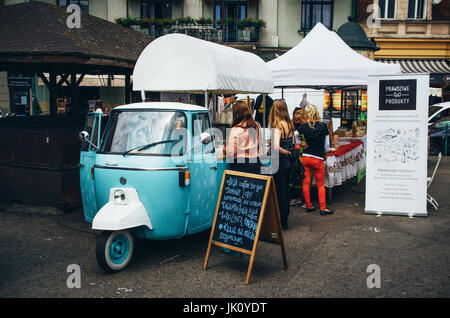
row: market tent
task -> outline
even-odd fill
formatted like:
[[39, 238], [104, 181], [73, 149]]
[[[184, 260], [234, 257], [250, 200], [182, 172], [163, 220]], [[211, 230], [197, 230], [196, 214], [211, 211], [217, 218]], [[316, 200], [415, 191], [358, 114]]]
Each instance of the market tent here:
[[228, 47], [182, 34], [169, 34], [152, 41], [144, 50], [138, 59], [134, 69], [133, 78], [133, 91], [184, 92], [201, 94], [207, 91], [220, 94], [255, 93], [272, 93], [274, 88], [272, 75], [265, 62], [255, 54]]
[[333, 86], [339, 87], [346, 86], [363, 86], [368, 84], [368, 75], [380, 75], [401, 74], [400, 65], [382, 63], [373, 61], [361, 55], [352, 49], [334, 32], [328, 30], [322, 23], [318, 23], [299, 44], [285, 53], [281, 56], [267, 63], [268, 68], [272, 71], [275, 87], [308, 87], [323, 88]]

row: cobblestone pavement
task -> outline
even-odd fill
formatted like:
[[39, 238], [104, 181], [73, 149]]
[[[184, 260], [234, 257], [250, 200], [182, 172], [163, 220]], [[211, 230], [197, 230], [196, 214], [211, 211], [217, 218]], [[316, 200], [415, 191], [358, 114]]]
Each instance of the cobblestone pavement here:
[[[0, 208], [0, 297], [195, 297], [217, 298], [265, 297], [288, 298], [311, 297], [450, 297], [450, 291], [450, 186], [450, 156], [442, 160], [437, 176], [429, 190], [441, 205], [438, 211], [429, 206], [429, 217], [379, 216], [364, 214], [364, 182], [344, 192], [336, 187], [330, 207], [336, 212], [330, 216], [320, 216], [318, 212], [308, 214], [300, 207], [292, 207], [289, 219], [289, 229], [284, 234], [289, 268], [284, 270], [279, 246], [261, 242], [258, 246], [250, 285], [244, 285], [249, 256], [235, 257], [224, 254], [219, 248], [213, 246], [208, 270], [204, 271], [202, 267], [209, 237], [209, 231], [176, 240], [162, 241], [137, 241], [134, 259], [124, 271], [110, 275], [104, 274], [96, 263], [94, 249], [98, 232], [91, 230], [90, 225], [84, 221], [81, 209], [60, 216], [46, 215], [12, 211], [4, 203]], [[67, 269], [70, 264], [78, 264], [81, 274], [81, 288], [67, 288], [69, 274]], [[378, 265], [380, 270], [380, 288], [368, 288], [367, 281], [372, 272], [366, 272], [370, 264]], [[435, 166], [432, 158], [429, 169]]]

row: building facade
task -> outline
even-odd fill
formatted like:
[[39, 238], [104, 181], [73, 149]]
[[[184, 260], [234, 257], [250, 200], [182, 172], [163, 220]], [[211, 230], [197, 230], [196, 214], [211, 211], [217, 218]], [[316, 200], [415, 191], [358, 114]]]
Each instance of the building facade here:
[[[246, 18], [263, 20], [265, 24], [252, 47], [271, 49], [289, 49], [297, 44], [317, 22], [321, 22], [330, 29], [335, 30], [347, 21], [347, 17], [353, 14], [357, 1], [353, 0], [40, 0], [40, 1], [65, 7], [72, 3], [80, 6], [82, 12], [113, 22], [118, 18], [168, 18], [175, 19], [185, 17], [196, 19], [203, 17], [217, 20], [230, 18], [241, 20]], [[2, 0], [3, 5], [9, 5], [26, 2], [28, 0]], [[241, 41], [226, 41], [226, 44], [238, 43]]]
[[[81, 12], [112, 22], [123, 22], [128, 26], [157, 37], [172, 32], [183, 32], [209, 40], [255, 53], [267, 61], [272, 59], [293, 47], [309, 32], [316, 23], [320, 22], [332, 30], [337, 30], [355, 10], [357, 1], [353, 0], [40, 0], [40, 1], [66, 8], [70, 3], [79, 5]], [[47, 114], [49, 110], [48, 101], [48, 92], [42, 80], [36, 77], [31, 80], [30, 85], [19, 87], [12, 87], [8, 79], [17, 75], [0, 72], [0, 107], [4, 113], [17, 112], [22, 113], [23, 105], [28, 104], [29, 114], [42, 113]], [[81, 84], [84, 94], [88, 100], [101, 100], [108, 109], [123, 103], [124, 90], [122, 78], [86, 77]], [[1, 0], [0, 7], [27, 2], [27, 0]], [[39, 100], [39, 110], [33, 113], [32, 98]]]
[[450, 79], [450, 1], [446, 0], [362, 0], [357, 2], [356, 13], [357, 22], [364, 28], [367, 35], [375, 40], [380, 49], [374, 54], [375, 60], [391, 63], [399, 63], [402, 67], [402, 71], [406, 73], [430, 73], [430, 85], [436, 88], [437, 101], [450, 100], [450, 93], [449, 89]]

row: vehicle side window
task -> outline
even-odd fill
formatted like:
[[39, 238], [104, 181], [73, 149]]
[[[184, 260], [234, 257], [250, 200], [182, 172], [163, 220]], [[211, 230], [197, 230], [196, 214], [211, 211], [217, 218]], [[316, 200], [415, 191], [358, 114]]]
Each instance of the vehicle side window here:
[[450, 115], [450, 108], [447, 109], [442, 111], [435, 116], [432, 120], [432, 122], [437, 122], [437, 121], [442, 119]]
[[[192, 115], [193, 123], [193, 129], [194, 143], [198, 140], [201, 133], [206, 132], [213, 136], [213, 132], [208, 114], [209, 113], [200, 113], [198, 114], [194, 114]], [[203, 146], [203, 153], [213, 153], [215, 152], [214, 143], [213, 141]]]
[[[99, 131], [98, 127], [99, 123], [99, 118], [97, 114], [88, 114], [84, 130], [89, 133], [89, 139], [94, 145], [98, 145]], [[95, 150], [93, 146], [89, 143], [85, 141], [84, 140], [81, 144], [81, 151], [91, 151]]]
[[444, 118], [450, 116], [450, 108], [446, 109], [446, 110], [442, 112], [442, 114], [441, 118]]
[[204, 153], [215, 153], [214, 138], [214, 136], [210, 120], [209, 115], [208, 113], [200, 113], [199, 116], [200, 120], [202, 124], [202, 132], [206, 132], [210, 134], [211, 138], [211, 142], [204, 146]]

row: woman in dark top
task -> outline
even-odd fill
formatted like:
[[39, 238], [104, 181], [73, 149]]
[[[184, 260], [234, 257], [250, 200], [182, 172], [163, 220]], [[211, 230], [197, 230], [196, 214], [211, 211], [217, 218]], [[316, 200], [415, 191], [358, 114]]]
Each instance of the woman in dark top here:
[[287, 230], [288, 228], [288, 217], [290, 212], [289, 191], [289, 177], [291, 166], [292, 139], [294, 131], [294, 127], [290, 119], [286, 102], [283, 100], [275, 100], [271, 109], [269, 117], [269, 127], [274, 130], [273, 149], [279, 153], [279, 163], [278, 170], [274, 175], [277, 197], [280, 213], [280, 217], [282, 225], [282, 229]]
[[306, 212], [312, 212], [317, 209], [312, 205], [310, 196], [311, 169], [313, 169], [318, 191], [320, 210], [320, 215], [328, 215], [333, 213], [333, 211], [326, 208], [326, 195], [324, 183], [325, 172], [324, 165], [325, 154], [329, 149], [329, 134], [327, 126], [322, 122], [316, 106], [309, 103], [305, 108], [307, 123], [300, 126], [298, 130], [299, 133], [304, 135], [308, 146], [303, 152], [302, 158], [305, 171], [305, 177], [302, 185], [303, 193], [306, 203]]
[[[300, 151], [300, 155], [299, 160], [303, 164], [301, 156], [303, 149], [307, 147], [307, 145], [302, 136], [298, 132], [301, 125], [307, 123], [304, 108], [300, 107], [296, 107], [293, 112], [293, 124], [295, 129], [294, 136], [294, 147], [298, 147]], [[290, 192], [291, 201], [290, 199], [290, 206], [294, 206], [302, 203], [302, 189], [300, 183], [294, 184], [292, 175], [291, 177]]]

